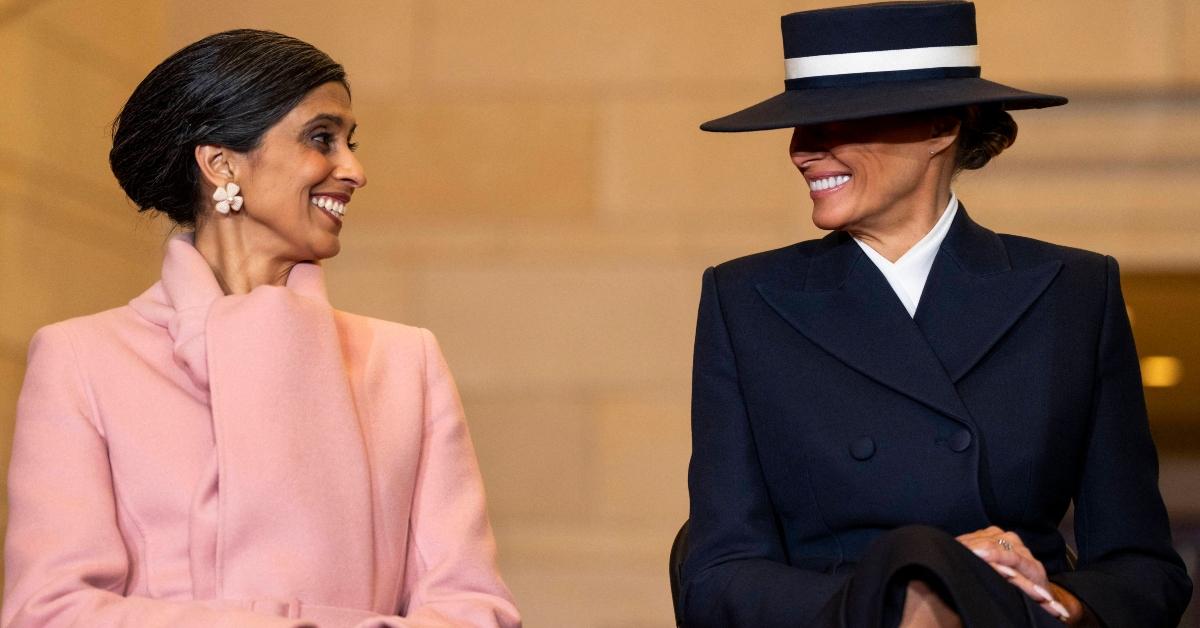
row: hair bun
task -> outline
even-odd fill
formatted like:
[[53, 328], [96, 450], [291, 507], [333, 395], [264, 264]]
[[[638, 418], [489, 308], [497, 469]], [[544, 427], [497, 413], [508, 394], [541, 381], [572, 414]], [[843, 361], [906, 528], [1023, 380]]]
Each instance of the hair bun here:
[[956, 157], [956, 170], [972, 170], [981, 168], [1014, 143], [1017, 136], [1018, 127], [1012, 116], [999, 105], [979, 105], [966, 107], [960, 117], [961, 121], [958, 151]]

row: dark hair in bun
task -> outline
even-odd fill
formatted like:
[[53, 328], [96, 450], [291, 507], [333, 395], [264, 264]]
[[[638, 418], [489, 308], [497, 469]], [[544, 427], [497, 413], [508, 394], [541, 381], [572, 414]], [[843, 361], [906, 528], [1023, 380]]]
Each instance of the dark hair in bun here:
[[133, 92], [112, 126], [113, 145], [109, 157], [112, 172], [127, 195], [142, 211], [156, 209], [183, 227], [195, 225], [199, 196], [199, 171], [193, 155], [197, 144], [220, 145], [242, 153], [257, 148], [265, 132], [287, 114], [311, 90], [330, 81], [347, 85], [344, 69], [330, 57], [306, 42], [271, 31], [243, 29], [216, 33], [183, 48], [154, 68]]
[[965, 107], [959, 111], [960, 128], [958, 149], [955, 158], [955, 171], [980, 169], [1016, 141], [1018, 128], [1016, 122], [999, 104], [986, 104]]

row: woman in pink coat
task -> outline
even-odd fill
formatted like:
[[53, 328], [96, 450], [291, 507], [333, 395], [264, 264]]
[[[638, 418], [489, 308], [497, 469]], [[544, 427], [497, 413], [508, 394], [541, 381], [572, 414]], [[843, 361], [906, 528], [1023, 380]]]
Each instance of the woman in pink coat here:
[[43, 327], [34, 337], [18, 409], [10, 471], [2, 626], [343, 627], [520, 626], [518, 613], [497, 569], [480, 476], [453, 381], [433, 336], [425, 330], [336, 311], [327, 301], [319, 261], [336, 255], [348, 203], [366, 180], [352, 143], [355, 123], [342, 66], [308, 44], [276, 33], [242, 30], [213, 35], [182, 49], [153, 70], [136, 89], [115, 123], [111, 167], [123, 189], [142, 210], [156, 209], [190, 230], [168, 241], [161, 280], [124, 307]]

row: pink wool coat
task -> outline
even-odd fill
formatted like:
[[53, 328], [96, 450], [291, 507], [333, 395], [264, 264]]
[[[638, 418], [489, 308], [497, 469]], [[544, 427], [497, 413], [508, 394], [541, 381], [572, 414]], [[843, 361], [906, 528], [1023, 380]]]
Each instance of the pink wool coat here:
[[434, 338], [428, 331], [336, 311], [327, 303], [320, 267], [301, 263], [292, 270], [285, 287], [263, 286], [245, 295], [226, 296], [187, 235], [169, 241], [161, 281], [124, 307], [47, 326], [35, 335], [18, 407], [10, 471], [2, 626], [347, 627], [520, 626], [519, 615], [496, 569], [481, 480], [455, 386]]

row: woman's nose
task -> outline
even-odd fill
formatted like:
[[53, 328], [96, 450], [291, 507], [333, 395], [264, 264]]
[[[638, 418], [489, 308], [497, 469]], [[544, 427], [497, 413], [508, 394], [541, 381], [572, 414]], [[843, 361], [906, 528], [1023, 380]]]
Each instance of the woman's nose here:
[[345, 182], [356, 188], [366, 187], [367, 181], [364, 168], [355, 154], [349, 151], [343, 151], [344, 156], [335, 174], [336, 178]]
[[809, 141], [805, 141], [810, 138], [802, 137], [798, 128], [789, 146], [789, 151], [791, 159], [796, 167], [802, 170], [806, 163], [819, 160], [827, 155], [828, 151], [825, 146]]

